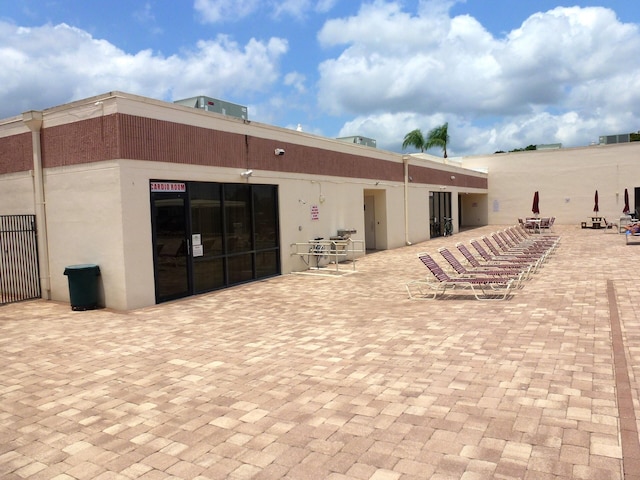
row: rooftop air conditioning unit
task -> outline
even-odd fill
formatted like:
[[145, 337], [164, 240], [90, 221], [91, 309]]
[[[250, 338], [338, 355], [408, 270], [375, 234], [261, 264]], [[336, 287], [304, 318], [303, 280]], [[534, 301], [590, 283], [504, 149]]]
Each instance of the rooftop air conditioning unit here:
[[599, 144], [611, 144], [626, 143], [630, 142], [630, 134], [619, 134], [617, 135], [608, 135], [599, 137]]
[[175, 104], [187, 106], [221, 114], [245, 120], [248, 120], [248, 111], [246, 106], [244, 106], [205, 96], [198, 96], [180, 100], [174, 101]]
[[344, 142], [352, 143], [360, 145], [364, 145], [370, 147], [376, 148], [376, 140], [374, 139], [361, 136], [352, 136], [348, 137], [340, 137], [336, 139]]

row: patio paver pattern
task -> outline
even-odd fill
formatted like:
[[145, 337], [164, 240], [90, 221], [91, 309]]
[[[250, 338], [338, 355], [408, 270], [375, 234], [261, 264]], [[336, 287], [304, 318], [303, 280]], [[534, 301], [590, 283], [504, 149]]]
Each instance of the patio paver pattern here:
[[640, 248], [625, 245], [624, 236], [560, 225], [561, 245], [547, 263], [510, 300], [487, 302], [458, 298], [439, 300], [408, 300], [404, 283], [430, 275], [415, 254], [426, 250], [443, 263], [436, 250], [444, 245], [457, 254], [454, 245], [498, 229], [484, 227], [390, 251], [377, 252], [357, 261], [357, 273], [342, 276], [288, 275], [130, 312], [99, 310], [74, 313], [66, 303], [36, 301], [0, 306], [0, 477], [4, 479], [283, 479], [382, 480], [450, 479], [640, 479], [638, 439], [640, 355], [639, 288], [634, 274], [640, 257]]

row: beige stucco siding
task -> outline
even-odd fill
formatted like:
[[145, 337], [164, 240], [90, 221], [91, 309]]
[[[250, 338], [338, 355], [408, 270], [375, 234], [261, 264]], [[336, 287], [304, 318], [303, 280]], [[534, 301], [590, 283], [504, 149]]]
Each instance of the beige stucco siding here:
[[100, 266], [103, 290], [100, 295], [112, 308], [127, 308], [125, 277], [124, 250], [122, 212], [122, 201], [119, 190], [119, 170], [117, 162], [102, 162], [88, 165], [48, 169], [45, 174], [47, 223], [51, 281], [51, 295], [53, 300], [69, 301], [68, 281], [64, 273], [65, 266], [81, 264], [96, 264]]
[[0, 215], [8, 215], [34, 214], [33, 178], [29, 170], [10, 174], [0, 175]]
[[540, 216], [555, 216], [559, 224], [578, 224], [593, 214], [595, 190], [598, 190], [600, 215], [610, 219], [617, 219], [621, 216], [624, 205], [624, 188], [628, 189], [633, 204], [634, 188], [640, 186], [640, 141], [625, 144], [592, 146], [577, 148], [489, 155], [463, 158], [463, 166], [470, 168], [486, 168], [489, 176], [488, 193], [488, 224], [511, 224], [516, 222], [518, 217], [533, 216], [531, 211], [534, 191], [540, 191]]

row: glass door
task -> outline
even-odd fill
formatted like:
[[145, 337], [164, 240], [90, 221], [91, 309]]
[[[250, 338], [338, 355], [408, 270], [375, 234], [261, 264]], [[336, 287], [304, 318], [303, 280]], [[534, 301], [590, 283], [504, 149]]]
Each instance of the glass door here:
[[430, 225], [430, 237], [432, 238], [444, 235], [447, 218], [451, 218], [451, 192], [429, 192], [429, 203]]
[[200, 293], [214, 290], [225, 286], [225, 262], [223, 244], [223, 236], [221, 198], [221, 184], [195, 182], [189, 184], [190, 200], [191, 230], [192, 245], [193, 279], [194, 293]]
[[189, 279], [189, 270], [190, 244], [187, 234], [186, 192], [153, 192], [152, 197], [152, 205], [155, 258], [156, 302], [161, 302], [186, 296], [190, 294]]

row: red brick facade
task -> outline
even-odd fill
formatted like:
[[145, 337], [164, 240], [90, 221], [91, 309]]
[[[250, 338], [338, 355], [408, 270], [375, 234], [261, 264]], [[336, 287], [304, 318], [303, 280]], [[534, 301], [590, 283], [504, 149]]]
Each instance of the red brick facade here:
[[[263, 170], [296, 174], [307, 174], [361, 178], [391, 182], [401, 182], [404, 178], [403, 162], [395, 162], [262, 138], [120, 113], [42, 129], [41, 137], [43, 167], [48, 168], [118, 159], [128, 159], [219, 167]], [[32, 170], [31, 135], [27, 133], [0, 139], [0, 174]], [[413, 183], [428, 183], [487, 189], [487, 179], [456, 173], [455, 180], [451, 180], [451, 173], [432, 168], [410, 165], [409, 173]], [[286, 156], [274, 156], [275, 148], [285, 148]]]
[[24, 133], [22, 134], [0, 138], [0, 174], [14, 173], [27, 171], [33, 169], [32, 142], [30, 133]]

